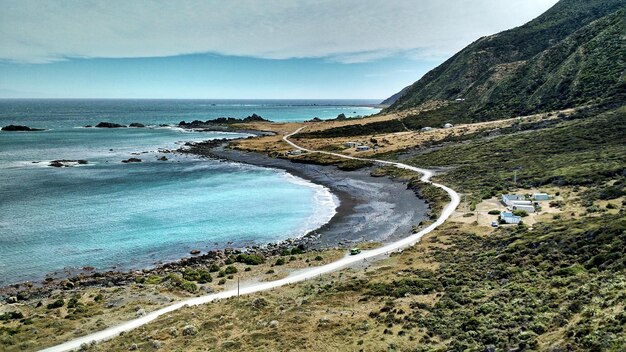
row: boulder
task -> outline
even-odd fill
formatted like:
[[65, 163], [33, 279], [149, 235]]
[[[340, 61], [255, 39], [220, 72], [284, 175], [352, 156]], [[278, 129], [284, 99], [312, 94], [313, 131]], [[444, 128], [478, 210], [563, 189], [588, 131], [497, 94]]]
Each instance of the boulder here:
[[134, 122], [129, 125], [129, 127], [141, 128], [145, 127], [145, 125], [140, 123]]
[[163, 156], [159, 158], [158, 159], [158, 160], [162, 161], [166, 161], [169, 159], [167, 157]]
[[193, 249], [195, 250], [191, 250], [190, 253], [190, 254], [195, 255], [197, 255], [201, 253], [201, 251], [197, 249]]
[[101, 128], [121, 128], [126, 127], [125, 125], [117, 124], [118, 123], [104, 122], [100, 122], [94, 127]]
[[19, 125], [7, 125], [9, 126], [5, 126], [0, 130], [5, 131], [20, 131], [24, 132], [29, 131], [42, 131], [45, 129], [32, 128], [27, 126]]
[[182, 332], [183, 336], [189, 336], [196, 335], [197, 333], [197, 329], [195, 326], [191, 325], [188, 325], [184, 327]]

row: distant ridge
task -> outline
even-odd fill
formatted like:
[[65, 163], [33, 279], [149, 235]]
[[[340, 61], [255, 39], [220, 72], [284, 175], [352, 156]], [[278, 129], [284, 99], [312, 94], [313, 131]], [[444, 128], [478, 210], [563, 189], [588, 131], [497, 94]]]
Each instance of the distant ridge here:
[[382, 104], [392, 104], [386, 111], [395, 111], [411, 109], [430, 101], [452, 101], [464, 98], [462, 110], [452, 104], [441, 109], [462, 111], [464, 118], [479, 121], [571, 107], [586, 104], [597, 104], [626, 101], [626, 0], [562, 0], [556, 5], [534, 20], [522, 26], [477, 40], [413, 84], [385, 100]]

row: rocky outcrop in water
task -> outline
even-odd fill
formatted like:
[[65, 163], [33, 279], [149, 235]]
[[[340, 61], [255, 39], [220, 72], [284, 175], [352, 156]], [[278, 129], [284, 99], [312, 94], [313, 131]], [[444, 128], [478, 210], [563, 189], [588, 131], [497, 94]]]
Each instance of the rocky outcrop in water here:
[[0, 130], [4, 131], [8, 131], [15, 132], [13, 131], [22, 132], [43, 131], [46, 129], [32, 128], [27, 126], [19, 125], [7, 125], [9, 126], [5, 126]]
[[272, 122], [272, 121], [265, 119], [260, 116], [256, 114], [253, 114], [243, 119], [228, 117], [221, 117], [214, 119], [205, 121], [195, 120], [191, 122], [182, 121], [179, 123], [179, 127], [188, 128], [206, 128], [207, 126], [218, 125], [226, 125], [240, 123], [263, 122]]
[[132, 123], [128, 126], [131, 127], [140, 128], [144, 128], [145, 126], [146, 125], [139, 123], [135, 122], [133, 123]]
[[142, 162], [142, 160], [137, 158], [128, 158], [130, 159], [122, 160], [122, 163], [135, 163]]
[[128, 126], [110, 122], [100, 122], [94, 127], [99, 128], [123, 128]]
[[48, 166], [60, 168], [61, 167], [70, 167], [76, 165], [83, 165], [88, 164], [88, 160], [72, 160], [63, 159], [59, 160], [52, 160]]

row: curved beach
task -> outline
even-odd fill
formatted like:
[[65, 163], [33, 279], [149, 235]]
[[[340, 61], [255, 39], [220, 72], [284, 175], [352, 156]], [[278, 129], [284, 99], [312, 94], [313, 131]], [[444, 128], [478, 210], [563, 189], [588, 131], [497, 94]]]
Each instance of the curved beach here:
[[[148, 323], [163, 315], [184, 307], [208, 303], [220, 299], [233, 297], [243, 294], [248, 294], [262, 291], [310, 279], [348, 266], [372, 258], [387, 254], [392, 251], [401, 250], [412, 245], [446, 221], [460, 203], [460, 198], [457, 192], [447, 186], [430, 182], [433, 172], [429, 170], [415, 167], [401, 163], [379, 160], [371, 160], [378, 163], [390, 165], [423, 174], [421, 181], [430, 183], [435, 186], [444, 190], [450, 196], [451, 202], [445, 206], [437, 220], [419, 232], [376, 249], [365, 251], [358, 255], [351, 256], [347, 255], [342, 259], [322, 266], [304, 270], [293, 274], [283, 279], [262, 283], [255, 283], [240, 289], [230, 290], [189, 299], [173, 304], [150, 313], [140, 318], [129, 321], [123, 324], [75, 339], [59, 345], [48, 348], [42, 351], [53, 352], [68, 351], [78, 348], [83, 344], [110, 339], [125, 331], [131, 330]], [[286, 142], [299, 149], [304, 149], [288, 140], [288, 137], [301, 130], [301, 128], [293, 133], [284, 137]], [[357, 158], [336, 154], [338, 156], [345, 158], [364, 160], [368, 159]]]

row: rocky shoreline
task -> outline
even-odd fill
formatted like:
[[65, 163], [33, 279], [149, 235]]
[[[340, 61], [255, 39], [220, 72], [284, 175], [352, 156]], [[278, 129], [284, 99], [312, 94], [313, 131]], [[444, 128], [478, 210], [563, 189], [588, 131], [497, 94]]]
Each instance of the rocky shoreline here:
[[340, 201], [337, 213], [328, 224], [301, 237], [268, 244], [241, 248], [224, 248], [220, 250], [212, 250], [203, 254], [198, 250], [193, 250], [191, 256], [145, 269], [133, 271], [113, 271], [99, 272], [89, 267], [48, 276], [43, 282], [29, 282], [14, 284], [0, 289], [0, 299], [12, 303], [46, 297], [58, 290], [72, 290], [81, 287], [103, 287], [122, 286], [139, 282], [152, 275], [163, 275], [180, 272], [187, 268], [207, 268], [214, 264], [220, 267], [236, 261], [240, 254], [253, 254], [265, 258], [272, 258], [291, 251], [321, 251], [328, 248], [348, 248], [359, 242], [374, 241], [389, 241], [408, 235], [413, 227], [427, 218], [428, 206], [403, 184], [385, 177], [379, 178], [370, 176], [370, 168], [353, 171], [342, 171], [333, 166], [325, 166], [297, 163], [285, 159], [273, 158], [261, 154], [238, 151], [225, 147], [231, 140], [222, 139], [196, 143], [187, 143], [186, 148], [178, 151], [223, 160], [227, 162], [240, 162], [265, 167], [281, 169], [294, 175], [329, 188]]

